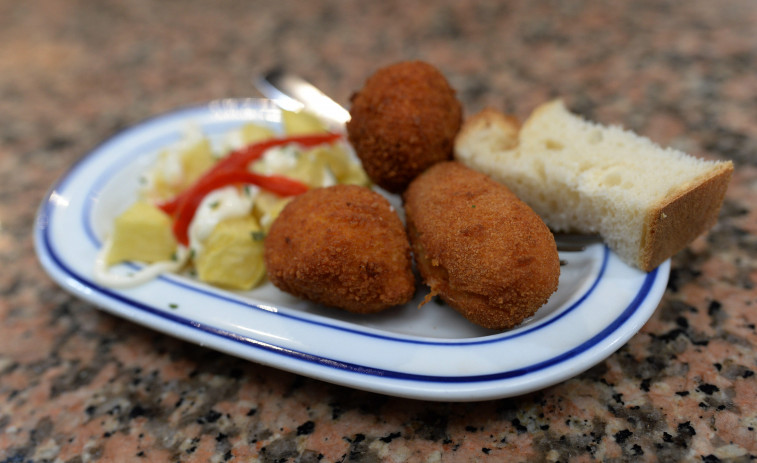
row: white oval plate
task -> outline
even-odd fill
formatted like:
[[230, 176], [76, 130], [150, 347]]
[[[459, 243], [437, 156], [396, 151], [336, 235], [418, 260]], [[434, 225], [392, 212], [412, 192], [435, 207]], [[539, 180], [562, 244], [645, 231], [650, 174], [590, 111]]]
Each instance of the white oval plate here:
[[[178, 275], [167, 275], [135, 288], [118, 290], [98, 285], [93, 278], [94, 258], [115, 217], [136, 198], [139, 176], [150, 164], [160, 149], [177, 140], [188, 123], [197, 124], [214, 140], [244, 122], [253, 121], [280, 128], [280, 111], [268, 100], [221, 100], [202, 106], [182, 109], [147, 120], [112, 137], [79, 161], [48, 193], [39, 210], [34, 243], [41, 263], [50, 276], [65, 289], [115, 315], [180, 338], [242, 358], [330, 382], [384, 394], [428, 400], [471, 401], [514, 396], [556, 384], [592, 367], [618, 349], [640, 329], [657, 307], [666, 286], [670, 268], [669, 260], [648, 274], [629, 267], [603, 245], [593, 245], [581, 252], [561, 253], [562, 267], [559, 288], [547, 304], [517, 329], [496, 333], [470, 324], [449, 307], [432, 302], [417, 308], [427, 291], [420, 286], [413, 302], [376, 315], [357, 315], [312, 304], [279, 291], [269, 283], [250, 292], [229, 292]], [[399, 198], [391, 198], [399, 208]]]

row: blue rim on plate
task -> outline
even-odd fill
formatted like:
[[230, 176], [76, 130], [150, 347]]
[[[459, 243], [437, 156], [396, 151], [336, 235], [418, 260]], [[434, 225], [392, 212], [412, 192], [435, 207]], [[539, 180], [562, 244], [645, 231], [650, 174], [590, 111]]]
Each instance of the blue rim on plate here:
[[[585, 370], [607, 357], [638, 331], [654, 311], [666, 287], [670, 261], [646, 274], [625, 267], [607, 247], [600, 245], [592, 251], [594, 272], [565, 302], [546, 317], [511, 331], [481, 336], [438, 339], [363, 326], [277, 304], [261, 304], [235, 293], [218, 290], [171, 274], [151, 283], [153, 292], [111, 289], [101, 286], [92, 277], [93, 256], [102, 241], [93, 225], [98, 213], [98, 202], [108, 194], [109, 183], [141, 154], [148, 156], [177, 138], [181, 125], [197, 121], [208, 132], [219, 134], [242, 122], [263, 120], [276, 126], [278, 110], [267, 100], [226, 100], [223, 112], [217, 102], [178, 110], [149, 119], [111, 137], [74, 165], [49, 191], [38, 212], [34, 243], [41, 263], [50, 276], [66, 290], [112, 313], [166, 333], [243, 358], [339, 384], [391, 395], [430, 400], [481, 400], [518, 395], [555, 384]], [[224, 311], [242, 314], [240, 319], [261, 328], [253, 335], [250, 326], [238, 327], [224, 319], [208, 319], [203, 313], [171, 310], [153, 300], [151, 293], [162, 299], [174, 293], [189, 301], [199, 297]], [[462, 355], [463, 362], [482, 365], [452, 374], [447, 365], [424, 365], [421, 372], [407, 366], [404, 357], [418, 355], [426, 360], [449, 355], [452, 348]], [[592, 324], [582, 312], [590, 309], [603, 310], [609, 305], [611, 313], [582, 337], [555, 348], [548, 346], [555, 333]], [[342, 358], [331, 342], [335, 333], [351, 344], [351, 351], [365, 350], [365, 360], [352, 355]], [[533, 362], [498, 360], [498, 356], [544, 348]], [[392, 358], [379, 359], [383, 351], [393, 351]], [[81, 250], [69, 251], [73, 239]], [[301, 338], [288, 338], [290, 332], [300, 333]], [[623, 290], [615, 292], [613, 285], [621, 285]]]

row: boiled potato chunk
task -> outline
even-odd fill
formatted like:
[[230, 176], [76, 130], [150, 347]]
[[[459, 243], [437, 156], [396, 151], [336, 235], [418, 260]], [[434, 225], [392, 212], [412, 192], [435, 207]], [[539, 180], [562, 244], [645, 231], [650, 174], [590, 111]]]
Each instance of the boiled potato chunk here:
[[267, 232], [273, 222], [286, 205], [293, 198], [289, 197], [282, 197], [275, 194], [264, 191], [261, 191], [255, 196], [253, 209], [253, 213], [258, 222], [261, 226], [264, 232]]
[[183, 176], [182, 189], [192, 184], [210, 168], [216, 163], [216, 159], [214, 155], [209, 141], [206, 137], [202, 139], [182, 153]]
[[314, 114], [304, 111], [297, 112], [282, 110], [282, 121], [284, 126], [284, 130], [287, 135], [303, 135], [324, 133], [328, 132], [328, 130], [324, 123]]
[[351, 184], [363, 186], [368, 186], [370, 182], [360, 163], [356, 159], [352, 159], [344, 147], [337, 145], [332, 145], [328, 146], [319, 146], [306, 151], [301, 158], [300, 162], [304, 164], [309, 164], [318, 169], [326, 168], [331, 175], [335, 177], [336, 183], [345, 184]]
[[351, 165], [346, 175], [339, 179], [339, 183], [345, 184], [349, 184], [361, 186], [370, 186], [371, 182], [367, 175], [360, 165]]
[[169, 216], [155, 206], [143, 201], [137, 201], [123, 213], [115, 219], [114, 228], [112, 235], [112, 244], [106, 257], [106, 263], [110, 265], [129, 260], [149, 263], [170, 260], [176, 251], [177, 243], [173, 234], [171, 220]]
[[294, 168], [287, 173], [292, 178], [302, 181], [312, 188], [331, 186], [337, 183], [337, 179], [329, 168], [325, 159], [317, 155], [312, 149], [301, 153]]
[[327, 169], [324, 161], [318, 157], [309, 157], [297, 148], [289, 146], [267, 152], [264, 157], [252, 165], [252, 171], [265, 175], [282, 175], [291, 179], [300, 181], [313, 188], [315, 187], [328, 186], [335, 184], [336, 180], [331, 172]]
[[182, 148], [171, 148], [160, 153], [153, 175], [151, 188], [147, 193], [148, 198], [154, 200], [163, 200], [171, 198], [192, 184], [211, 167], [217, 162], [209, 141], [205, 137], [195, 141]]
[[219, 223], [205, 242], [204, 248], [198, 255], [195, 261], [195, 265], [199, 279], [208, 283], [232, 289], [245, 290], [251, 289], [259, 283], [265, 274], [263, 232], [253, 216], [244, 216], [225, 220]]
[[290, 147], [267, 153], [264, 158], [253, 164], [253, 171], [266, 175], [276, 174], [300, 181], [313, 188], [330, 186], [341, 183], [368, 186], [370, 182], [358, 161], [351, 158], [344, 148], [337, 146], [319, 146], [305, 151]]
[[250, 123], [241, 127], [240, 131], [241, 139], [245, 145], [256, 143], [272, 138], [276, 135], [274, 131], [267, 127]]

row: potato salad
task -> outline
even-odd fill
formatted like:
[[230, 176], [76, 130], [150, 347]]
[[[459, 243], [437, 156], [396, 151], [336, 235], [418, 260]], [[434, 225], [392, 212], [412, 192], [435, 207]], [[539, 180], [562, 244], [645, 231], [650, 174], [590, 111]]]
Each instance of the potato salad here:
[[[341, 135], [329, 132], [318, 118], [308, 113], [282, 111], [282, 134], [266, 126], [249, 123], [227, 133], [218, 147], [197, 127], [190, 127], [177, 143], [162, 150], [141, 179], [141, 186], [137, 200], [115, 219], [112, 231], [105, 241], [95, 263], [95, 277], [103, 286], [120, 287], [138, 285], [166, 272], [182, 273], [216, 286], [237, 290], [249, 290], [264, 282], [266, 272], [263, 255], [266, 234], [274, 220], [291, 198], [310, 189], [341, 184], [369, 185], [369, 181], [359, 162], [350, 151]], [[112, 267], [125, 262], [137, 263], [137, 270], [127, 274], [112, 271]]]

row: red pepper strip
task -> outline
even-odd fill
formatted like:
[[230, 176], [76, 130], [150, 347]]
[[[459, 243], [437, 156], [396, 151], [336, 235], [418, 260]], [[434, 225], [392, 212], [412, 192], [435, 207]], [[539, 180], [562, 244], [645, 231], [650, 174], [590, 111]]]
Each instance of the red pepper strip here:
[[276, 175], [266, 176], [247, 171], [222, 171], [209, 175], [203, 176], [192, 188], [191, 195], [184, 195], [177, 208], [177, 212], [173, 226], [173, 232], [178, 241], [185, 246], [189, 245], [188, 229], [197, 209], [205, 196], [210, 192], [225, 186], [236, 184], [251, 184], [259, 186], [280, 196], [289, 196], [301, 194], [308, 190], [307, 185], [295, 180]]
[[[209, 176], [213, 176], [222, 171], [245, 169], [249, 163], [258, 159], [269, 149], [276, 146], [293, 143], [299, 144], [306, 147], [316, 146], [321, 144], [334, 142], [343, 136], [335, 133], [326, 133], [322, 134], [293, 136], [281, 138], [274, 138], [253, 144], [238, 150], [233, 151], [226, 157], [222, 159], [200, 178], [198, 182], [203, 178]], [[195, 194], [193, 190], [197, 182], [172, 199], [159, 204], [158, 207], [168, 214], [171, 215], [175, 214], [179, 206], [185, 198]]]

